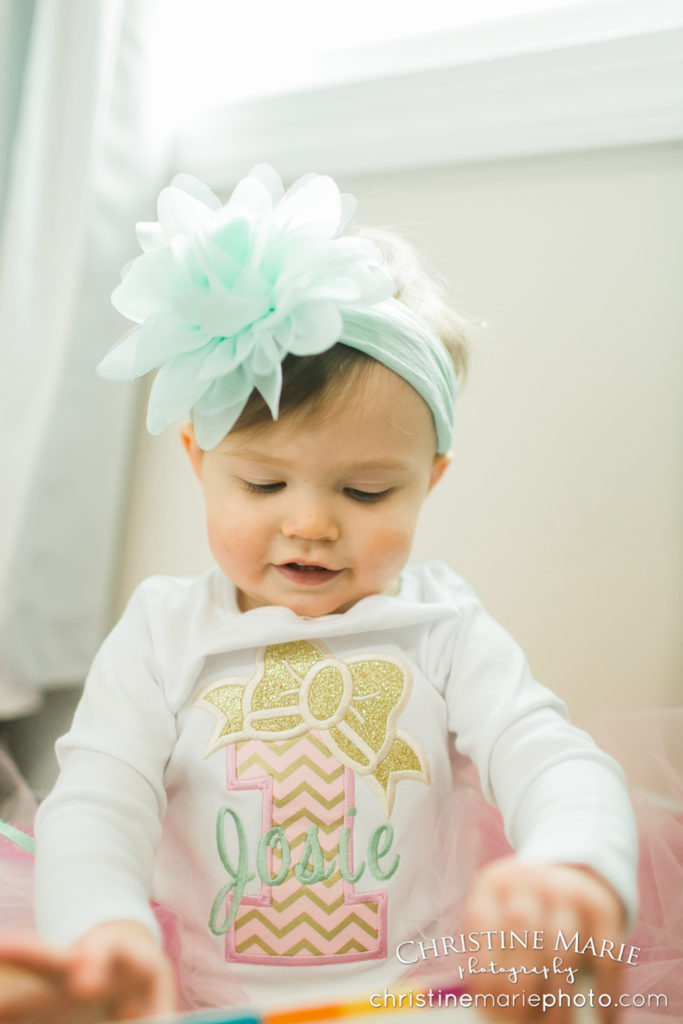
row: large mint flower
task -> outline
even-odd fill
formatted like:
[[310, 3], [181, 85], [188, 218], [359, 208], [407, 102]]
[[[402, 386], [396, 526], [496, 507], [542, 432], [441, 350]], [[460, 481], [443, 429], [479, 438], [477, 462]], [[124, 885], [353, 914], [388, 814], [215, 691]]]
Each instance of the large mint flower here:
[[116, 308], [137, 325], [125, 334], [99, 365], [100, 375], [112, 379], [132, 379], [160, 367], [151, 392], [147, 422], [151, 433], [159, 433], [192, 411], [197, 439], [203, 449], [214, 447], [233, 426], [253, 389], [258, 389], [276, 418], [282, 381], [281, 362], [287, 354], [306, 355], [322, 352], [338, 340], [343, 331], [342, 309], [365, 309], [395, 293], [394, 285], [377, 264], [374, 246], [358, 237], [339, 237], [355, 210], [354, 198], [340, 193], [332, 178], [308, 174], [285, 193], [279, 177], [271, 168], [260, 164], [239, 182], [226, 206], [198, 180], [182, 174], [159, 194], [158, 222], [138, 224], [137, 235], [143, 252], [124, 269], [122, 281], [111, 297]]

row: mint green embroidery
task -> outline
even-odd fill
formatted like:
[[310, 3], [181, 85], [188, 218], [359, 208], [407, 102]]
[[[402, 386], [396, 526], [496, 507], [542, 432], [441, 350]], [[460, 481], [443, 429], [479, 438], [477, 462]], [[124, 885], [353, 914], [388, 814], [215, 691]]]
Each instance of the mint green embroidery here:
[[[247, 884], [257, 876], [248, 870], [249, 850], [244, 826], [237, 812], [227, 806], [218, 812], [216, 824], [216, 841], [221, 862], [229, 875], [229, 879], [216, 896], [209, 915], [209, 927], [214, 935], [224, 935], [235, 921]], [[391, 825], [385, 824], [377, 827], [370, 837], [367, 850], [367, 863], [362, 859], [356, 871], [352, 872], [349, 865], [350, 827], [341, 829], [338, 846], [339, 872], [345, 881], [354, 883], [360, 879], [368, 866], [372, 875], [379, 880], [387, 880], [395, 874], [400, 862], [400, 855], [396, 855], [390, 867], [384, 871], [380, 861], [390, 853], [395, 831]], [[273, 826], [260, 837], [256, 853], [256, 865], [259, 879], [268, 887], [280, 886], [290, 875], [292, 859], [291, 848], [284, 829], [280, 826]], [[294, 867], [294, 876], [303, 885], [310, 885], [327, 880], [335, 872], [337, 863], [335, 857], [327, 864], [320, 842], [318, 826], [309, 826], [299, 862]], [[237, 866], [233, 865], [226, 845], [225, 830], [225, 817], [229, 815], [235, 827], [237, 846]], [[267, 851], [276, 848], [281, 849], [282, 863], [277, 874], [271, 877], [268, 870]], [[219, 915], [231, 892], [232, 900], [223, 921], [219, 923]], [[355, 816], [356, 808], [350, 808], [348, 812], [351, 817]]]
[[[305, 844], [300, 863], [295, 866], [294, 875], [300, 883], [309, 885], [328, 879], [334, 871], [337, 863], [333, 860], [326, 872], [324, 857], [318, 837], [319, 830], [318, 826], [310, 826], [307, 831]], [[309, 867], [309, 860], [312, 865]]]
[[[257, 867], [259, 876], [264, 883], [273, 887], [281, 885], [287, 878], [291, 862], [291, 850], [283, 828], [279, 826], [273, 826], [260, 839], [257, 852]], [[267, 849], [274, 847], [279, 846], [282, 853], [282, 864], [279, 872], [275, 877], [271, 877], [268, 872], [266, 857]]]
[[[339, 841], [339, 867], [340, 873], [343, 879], [348, 882], [354, 883], [359, 880], [364, 872], [366, 866], [365, 861], [361, 860], [360, 866], [355, 873], [352, 873], [349, 866], [349, 851], [350, 827], [344, 827], [341, 831]], [[349, 807], [347, 813], [350, 817], [354, 817], [358, 810], [354, 807]]]
[[[389, 824], [379, 826], [371, 836], [368, 848], [368, 856], [370, 864], [370, 869], [375, 878], [379, 880], [386, 880], [392, 877], [398, 868], [400, 861], [400, 855], [397, 854], [391, 867], [388, 871], [383, 871], [380, 866], [379, 861], [383, 857], [389, 852], [394, 838], [394, 828]], [[380, 850], [379, 848], [381, 839], [383, 835], [387, 835], [387, 840]]]
[[[246, 884], [255, 878], [254, 874], [248, 872], [247, 862], [248, 858], [247, 843], [243, 825], [238, 815], [232, 809], [225, 807], [218, 812], [216, 827], [216, 839], [221, 862], [228, 872], [232, 880], [224, 885], [217, 895], [212, 906], [209, 918], [209, 928], [216, 936], [225, 934], [235, 919]], [[237, 871], [232, 865], [225, 844], [224, 823], [226, 814], [230, 815], [235, 823], [237, 834], [239, 858]], [[226, 900], [229, 893], [235, 891], [231, 904], [230, 910], [222, 924], [217, 924], [217, 917]]]

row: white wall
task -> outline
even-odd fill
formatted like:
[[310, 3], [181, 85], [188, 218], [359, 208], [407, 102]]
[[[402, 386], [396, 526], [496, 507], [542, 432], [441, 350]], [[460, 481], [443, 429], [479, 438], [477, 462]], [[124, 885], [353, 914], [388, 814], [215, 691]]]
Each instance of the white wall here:
[[[339, 185], [358, 196], [361, 221], [402, 230], [417, 243], [431, 265], [451, 282], [456, 301], [489, 324], [474, 340], [470, 377], [459, 404], [453, 466], [426, 505], [413, 557], [443, 557], [474, 584], [490, 609], [523, 644], [536, 675], [560, 693], [580, 720], [599, 708], [681, 705], [682, 655], [678, 638], [683, 617], [683, 505], [682, 420], [683, 146], [674, 144], [481, 164], [344, 180]], [[152, 572], [193, 573], [209, 565], [199, 491], [174, 435], [150, 439], [141, 428], [121, 560], [118, 611], [139, 579]]]

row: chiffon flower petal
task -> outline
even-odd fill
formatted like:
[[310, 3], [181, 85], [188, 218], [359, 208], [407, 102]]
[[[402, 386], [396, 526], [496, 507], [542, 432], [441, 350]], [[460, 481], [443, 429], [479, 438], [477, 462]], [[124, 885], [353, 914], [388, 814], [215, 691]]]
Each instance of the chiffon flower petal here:
[[194, 410], [204, 416], [216, 416], [222, 409], [243, 403], [248, 397], [253, 387], [253, 381], [241, 365], [233, 373], [225, 375], [210, 382], [200, 399], [195, 403]]
[[198, 329], [185, 323], [170, 312], [162, 312], [149, 318], [144, 324], [137, 328], [137, 351], [135, 365], [135, 376], [139, 377], [160, 366], [170, 359], [201, 347], [206, 344], [206, 339]]
[[244, 212], [254, 217], [260, 217], [264, 218], [271, 214], [273, 209], [273, 200], [268, 188], [260, 179], [253, 177], [247, 177], [238, 183], [232, 194], [228, 205], [230, 209], [240, 213]]
[[129, 319], [140, 324], [149, 316], [163, 309], [169, 309], [179, 289], [185, 288], [185, 279], [178, 262], [170, 251], [166, 248], [155, 250], [137, 258], [128, 265], [121, 283], [112, 294], [112, 302], [116, 309]]
[[171, 185], [161, 191], [157, 204], [159, 223], [162, 227], [165, 239], [169, 242], [178, 235], [183, 235], [196, 231], [198, 227], [204, 224], [209, 226], [215, 213], [202, 202], [186, 192], [181, 188]]
[[213, 210], [219, 210], [222, 205], [221, 201], [217, 195], [207, 186], [200, 180], [191, 175], [182, 173], [175, 176], [172, 180], [172, 186], [178, 188], [197, 199], [204, 205]]
[[164, 364], [155, 378], [150, 394], [147, 418], [147, 426], [150, 434], [160, 434], [186, 415], [207, 389], [207, 383], [198, 379], [198, 371], [205, 357], [204, 351], [200, 349], [194, 353], [184, 354]]
[[282, 383], [282, 370], [281, 363], [275, 362], [269, 370], [262, 374], [255, 373], [254, 378], [255, 386], [262, 396], [268, 407], [274, 419], [277, 417], [278, 407]]
[[199, 445], [203, 450], [207, 451], [218, 445], [234, 426], [242, 412], [244, 405], [244, 401], [236, 404], [225, 407], [215, 414], [204, 414], [193, 409], [193, 421], [196, 439]]
[[281, 222], [291, 228], [305, 227], [311, 234], [331, 239], [338, 231], [341, 219], [341, 202], [339, 190], [331, 178], [324, 176], [316, 176], [293, 194], [289, 196], [280, 204], [279, 215]]
[[139, 327], [135, 326], [127, 331], [104, 357], [98, 365], [98, 373], [103, 379], [123, 381], [134, 379], [138, 376], [135, 369], [137, 353]]
[[250, 170], [249, 177], [256, 178], [263, 184], [270, 194], [274, 206], [280, 202], [284, 195], [285, 191], [279, 176], [273, 168], [266, 164], [257, 164]]
[[160, 366], [166, 361], [205, 344], [206, 340], [198, 331], [186, 325], [171, 313], [161, 312], [150, 317], [141, 325], [131, 329], [103, 359], [99, 367], [100, 374], [107, 379], [116, 380], [125, 380], [139, 377]]
[[259, 391], [276, 419], [282, 383], [281, 363], [288, 353], [311, 356], [330, 348], [343, 334], [345, 309], [366, 310], [395, 293], [394, 283], [380, 267], [375, 249], [364, 239], [340, 236], [355, 208], [354, 198], [340, 192], [331, 178], [313, 174], [301, 178], [286, 193], [275, 170], [260, 163], [238, 184], [225, 206], [204, 183], [188, 175], [177, 176], [158, 196], [158, 222], [137, 225], [142, 253], [127, 266], [111, 300], [119, 311], [139, 326], [126, 333], [100, 364], [101, 375], [125, 380], [160, 368], [149, 399], [148, 428], [155, 434], [192, 412], [199, 445], [213, 447], [235, 423], [254, 388]]
[[319, 350], [318, 346], [322, 345], [323, 349], [330, 347], [341, 334], [343, 329], [343, 320], [337, 307], [331, 302], [302, 302], [296, 306], [290, 317], [292, 332], [288, 348], [294, 355], [310, 355]]
[[139, 244], [143, 252], [148, 252], [161, 247], [164, 243], [164, 237], [162, 228], [158, 222], [139, 222], [136, 226], [136, 236]]

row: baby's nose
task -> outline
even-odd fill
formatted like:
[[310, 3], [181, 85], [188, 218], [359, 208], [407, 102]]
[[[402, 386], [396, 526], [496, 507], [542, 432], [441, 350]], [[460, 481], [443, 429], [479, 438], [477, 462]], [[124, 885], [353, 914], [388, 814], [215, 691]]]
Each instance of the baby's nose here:
[[339, 538], [339, 526], [329, 502], [313, 497], [302, 497], [302, 499], [290, 506], [281, 528], [282, 535], [289, 539], [297, 537], [306, 540], [324, 540], [331, 541]]

